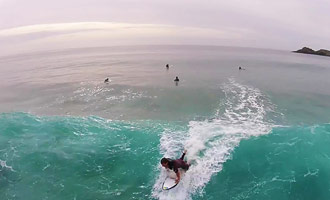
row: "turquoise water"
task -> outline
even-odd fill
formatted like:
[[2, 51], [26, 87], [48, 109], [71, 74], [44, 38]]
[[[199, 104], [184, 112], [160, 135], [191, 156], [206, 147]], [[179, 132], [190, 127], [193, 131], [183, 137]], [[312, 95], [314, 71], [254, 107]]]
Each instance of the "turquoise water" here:
[[[81, 49], [6, 57], [0, 58], [0, 199], [330, 199], [330, 98], [329, 81], [330, 70], [328, 58], [278, 51], [224, 47], [180, 46], [155, 46], [151, 47], [126, 47]], [[166, 176], [158, 161], [163, 157], [179, 157], [183, 149], [188, 149], [187, 158], [193, 164], [176, 188], [170, 191], [161, 191], [161, 185]], [[179, 76], [181, 82], [177, 85], [173, 84], [174, 76]], [[110, 77], [110, 83], [103, 84], [104, 77]], [[165, 69], [165, 63], [170, 63], [170, 71]], [[245, 70], [238, 71], [238, 66], [242, 66]]]
[[[23, 113], [1, 114], [1, 128], [1, 167], [1, 195], [7, 199], [113, 199], [119, 196], [125, 199], [146, 197], [149, 193], [152, 182], [152, 173], [160, 156], [157, 147], [159, 143], [159, 134], [164, 128], [162, 124], [149, 122], [137, 123], [113, 122], [96, 117], [80, 118], [58, 117], [39, 117]], [[145, 144], [146, 140], [151, 141]]]
[[209, 183], [210, 187], [206, 187], [205, 193], [210, 195], [209, 199], [240, 199], [329, 199], [330, 177], [330, 151], [328, 147], [330, 140], [330, 124], [323, 124], [306, 127], [294, 127], [276, 128], [268, 135], [241, 142], [240, 146], [236, 149], [232, 160], [228, 160], [224, 165], [224, 169]]

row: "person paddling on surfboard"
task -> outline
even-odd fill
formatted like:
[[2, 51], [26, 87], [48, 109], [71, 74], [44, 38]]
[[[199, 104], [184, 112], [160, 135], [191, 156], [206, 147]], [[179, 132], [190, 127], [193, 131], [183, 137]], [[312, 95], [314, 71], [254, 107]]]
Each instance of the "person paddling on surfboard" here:
[[173, 170], [176, 173], [177, 177], [175, 181], [175, 183], [177, 183], [179, 182], [181, 177], [180, 173], [178, 169], [180, 168], [186, 171], [188, 170], [190, 165], [188, 164], [183, 160], [185, 155], [187, 151], [185, 150], [180, 158], [180, 159], [173, 160], [168, 158], [162, 158], [161, 160], [161, 164], [164, 168]]

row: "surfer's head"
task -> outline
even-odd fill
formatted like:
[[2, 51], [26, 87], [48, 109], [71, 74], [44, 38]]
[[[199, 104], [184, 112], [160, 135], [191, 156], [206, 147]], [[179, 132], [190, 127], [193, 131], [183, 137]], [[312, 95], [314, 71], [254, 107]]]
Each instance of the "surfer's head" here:
[[161, 165], [166, 168], [169, 168], [169, 160], [166, 158], [162, 158], [161, 161]]

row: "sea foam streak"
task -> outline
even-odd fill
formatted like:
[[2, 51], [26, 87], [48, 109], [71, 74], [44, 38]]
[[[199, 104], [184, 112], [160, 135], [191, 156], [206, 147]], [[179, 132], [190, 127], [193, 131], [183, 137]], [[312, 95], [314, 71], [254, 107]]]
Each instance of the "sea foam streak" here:
[[175, 188], [169, 191], [162, 191], [161, 188], [162, 183], [166, 176], [164, 170], [160, 169], [161, 172], [154, 186], [152, 194], [154, 198], [163, 199], [191, 199], [191, 195], [203, 195], [203, 189], [210, 180], [213, 175], [221, 171], [224, 162], [230, 158], [231, 153], [241, 140], [251, 137], [269, 133], [273, 126], [272, 120], [267, 120], [267, 115], [273, 112], [273, 106], [265, 95], [255, 88], [239, 84], [233, 79], [229, 79], [228, 83], [224, 84], [221, 88], [225, 95], [225, 99], [220, 104], [215, 116], [212, 120], [202, 121], [191, 121], [189, 124], [189, 129], [187, 133], [182, 133], [165, 131], [161, 137], [160, 146], [161, 152], [167, 157], [174, 157], [178, 156], [178, 152], [184, 148], [188, 150], [187, 157], [192, 164], [190, 168], [182, 179], [179, 185]]

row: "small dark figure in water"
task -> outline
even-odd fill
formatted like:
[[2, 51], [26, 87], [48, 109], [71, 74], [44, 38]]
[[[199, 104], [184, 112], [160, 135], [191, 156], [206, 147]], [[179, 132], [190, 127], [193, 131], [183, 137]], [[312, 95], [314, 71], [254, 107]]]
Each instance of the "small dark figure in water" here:
[[177, 82], [179, 81], [179, 79], [177, 75], [174, 81]]
[[166, 68], [168, 71], [169, 67], [169, 64], [166, 64]]
[[239, 66], [239, 70], [242, 70], [241, 66], [240, 68]]
[[109, 78], [106, 78], [104, 81], [104, 83], [109, 83]]

